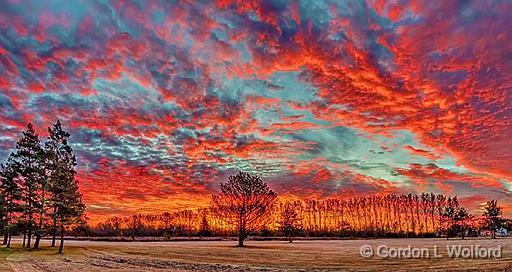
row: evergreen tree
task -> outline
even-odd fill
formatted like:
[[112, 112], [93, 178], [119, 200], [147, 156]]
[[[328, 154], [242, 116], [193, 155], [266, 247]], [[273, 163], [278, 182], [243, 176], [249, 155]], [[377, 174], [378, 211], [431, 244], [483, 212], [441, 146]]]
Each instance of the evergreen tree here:
[[491, 232], [491, 238], [494, 239], [496, 238], [496, 229], [502, 227], [504, 220], [502, 217], [502, 208], [498, 206], [497, 201], [498, 200], [490, 200], [492, 201], [487, 201], [486, 205], [484, 206], [484, 210], [483, 215], [485, 218], [485, 223], [484, 227], [490, 230]]
[[36, 239], [34, 245], [35, 249], [39, 248], [39, 244], [45, 230], [46, 223], [48, 219], [48, 207], [47, 203], [49, 199], [49, 180], [51, 176], [52, 171], [51, 167], [53, 164], [53, 158], [55, 157], [51, 149], [47, 148], [45, 143], [45, 147], [41, 151], [39, 158], [41, 162], [39, 166], [39, 169], [42, 174], [42, 178], [38, 180], [38, 194], [39, 198], [37, 203], [37, 207], [38, 223], [35, 230]]
[[467, 210], [463, 207], [459, 207], [456, 212], [455, 217], [454, 219], [457, 224], [458, 229], [460, 230], [461, 238], [464, 239], [466, 230], [467, 230], [467, 225], [466, 223], [468, 219], [469, 221], [472, 217]]
[[58, 186], [61, 188], [59, 194], [56, 194], [54, 200], [56, 204], [56, 215], [57, 219], [60, 224], [60, 231], [61, 237], [59, 249], [59, 253], [62, 253], [63, 249], [64, 241], [64, 231], [66, 226], [75, 225], [84, 223], [84, 216], [85, 206], [83, 202], [80, 194], [78, 190], [78, 185], [74, 177], [72, 179], [68, 179], [66, 183], [62, 183]]
[[458, 227], [456, 220], [457, 220], [459, 205], [458, 201], [456, 197], [450, 198], [452, 197], [448, 197], [445, 204], [444, 208], [442, 210], [442, 221], [446, 226], [445, 225], [446, 233], [446, 238], [449, 239], [450, 233], [455, 231], [454, 230]]
[[16, 151], [13, 156], [20, 167], [20, 171], [19, 173], [22, 178], [22, 195], [24, 203], [23, 208], [23, 213], [25, 218], [25, 222], [27, 235], [27, 247], [31, 247], [32, 232], [34, 228], [34, 215], [36, 211], [41, 208], [41, 201], [40, 192], [44, 183], [45, 175], [44, 169], [43, 150], [41, 146], [39, 138], [34, 129], [33, 125], [29, 123], [26, 131], [23, 132], [23, 137], [16, 143]]
[[76, 174], [75, 168], [76, 164], [76, 159], [71, 148], [68, 143], [68, 139], [71, 135], [62, 129], [61, 121], [57, 121], [49, 131], [49, 138], [45, 145], [46, 154], [47, 154], [48, 167], [50, 176], [48, 188], [51, 194], [50, 201], [53, 209], [52, 246], [55, 246], [55, 239], [57, 228], [60, 229], [61, 239], [61, 243], [59, 249], [60, 254], [63, 248], [63, 239], [65, 227], [83, 222], [83, 216], [85, 207], [78, 189], [78, 184], [75, 178]]
[[2, 232], [4, 238], [2, 244], [2, 245], [6, 245], [7, 243], [8, 238], [7, 223], [7, 216], [6, 201], [4, 191], [2, 190], [3, 176], [1, 172], [5, 166], [1, 165], [0, 168], [0, 228]]
[[0, 189], [3, 200], [2, 207], [4, 219], [4, 234], [7, 234], [4, 237], [4, 241], [8, 248], [10, 245], [12, 232], [17, 223], [15, 220], [15, 214], [19, 211], [20, 207], [21, 193], [20, 188], [17, 177], [19, 172], [20, 165], [16, 163], [14, 159], [14, 155], [12, 153], [8, 160], [5, 164], [0, 167]]

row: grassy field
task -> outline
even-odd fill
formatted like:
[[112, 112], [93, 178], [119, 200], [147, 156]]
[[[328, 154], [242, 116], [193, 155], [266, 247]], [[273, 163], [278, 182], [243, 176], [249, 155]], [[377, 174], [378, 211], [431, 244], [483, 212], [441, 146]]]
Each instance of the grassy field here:
[[[0, 271], [116, 271], [174, 271], [178, 272], [195, 271], [280, 271], [284, 272], [293, 271], [444, 271], [512, 271], [512, 239], [505, 238], [495, 240], [485, 239], [447, 240], [441, 239], [384, 239], [362, 240], [298, 241], [291, 244], [280, 241], [247, 241], [247, 247], [241, 248], [235, 247], [236, 242], [231, 241], [191, 242], [118, 242], [68, 241], [63, 255], [56, 254], [57, 249], [48, 247], [47, 241], [43, 242], [42, 250], [31, 250], [21, 249], [17, 243], [10, 249], [1, 248], [0, 253]], [[441, 257], [432, 257], [428, 259], [393, 258], [383, 259], [378, 257], [364, 258], [359, 254], [362, 245], [368, 245], [375, 249], [380, 245], [396, 248], [410, 246], [433, 249], [437, 245]], [[502, 257], [498, 259], [448, 258], [445, 245], [480, 245], [480, 247], [494, 247], [501, 245]]]

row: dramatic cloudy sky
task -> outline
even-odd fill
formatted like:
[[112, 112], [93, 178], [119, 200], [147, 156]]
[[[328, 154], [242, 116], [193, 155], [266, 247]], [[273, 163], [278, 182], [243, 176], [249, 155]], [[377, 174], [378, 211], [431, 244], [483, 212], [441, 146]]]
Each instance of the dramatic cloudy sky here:
[[0, 0], [0, 159], [4, 162], [28, 121], [33, 122], [44, 137], [46, 127], [59, 118], [72, 134], [71, 142], [77, 154], [80, 186], [91, 216], [99, 218], [109, 215], [198, 207], [208, 203], [208, 197], [225, 177], [239, 170], [258, 172], [281, 196], [318, 198], [381, 193], [433, 192], [459, 195], [463, 203], [475, 207], [490, 198], [498, 198], [504, 206], [512, 206], [512, 5], [509, 1], [316, 1], [311, 0], [125, 1], [42, 1]]

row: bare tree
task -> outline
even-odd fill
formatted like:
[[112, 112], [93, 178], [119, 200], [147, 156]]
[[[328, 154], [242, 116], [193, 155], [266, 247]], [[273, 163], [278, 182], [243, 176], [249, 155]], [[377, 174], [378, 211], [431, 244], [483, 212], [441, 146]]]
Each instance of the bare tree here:
[[206, 211], [204, 209], [201, 216], [201, 218], [200, 229], [198, 233], [199, 236], [211, 236], [212, 233], [211, 232], [208, 220]]
[[229, 177], [228, 182], [220, 184], [220, 194], [212, 196], [212, 210], [216, 213], [218, 213], [220, 218], [228, 224], [237, 226], [238, 232], [239, 242], [238, 246], [242, 246], [245, 239], [254, 231], [265, 225], [266, 221], [270, 218], [268, 216], [277, 199], [277, 195], [266, 183], [262, 181], [260, 177], [243, 172], [240, 172], [236, 175]]
[[283, 205], [282, 205], [280, 214], [281, 216], [281, 227], [283, 232], [286, 236], [290, 243], [292, 243], [292, 238], [295, 233], [300, 229], [300, 220], [301, 220], [298, 213], [296, 209], [296, 204], [291, 202], [287, 202]]

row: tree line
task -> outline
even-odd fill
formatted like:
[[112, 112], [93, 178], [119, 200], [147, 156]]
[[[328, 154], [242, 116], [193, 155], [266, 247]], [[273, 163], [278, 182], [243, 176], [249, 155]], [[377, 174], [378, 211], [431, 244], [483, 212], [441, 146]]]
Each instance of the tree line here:
[[212, 195], [211, 204], [208, 208], [163, 213], [156, 215], [136, 215], [124, 217], [113, 216], [95, 226], [85, 227], [84, 206], [76, 180], [76, 159], [68, 142], [70, 134], [62, 129], [62, 124], [58, 120], [48, 131], [48, 138], [42, 143], [32, 124], [28, 124], [27, 129], [17, 143], [14, 151], [0, 168], [0, 229], [4, 236], [3, 244], [10, 247], [12, 235], [23, 234], [23, 247], [31, 247], [35, 235], [34, 248], [38, 248], [43, 236], [51, 235], [53, 247], [58, 233], [60, 237], [59, 252], [62, 252], [65, 230], [72, 231], [76, 234], [80, 230], [88, 236], [129, 236], [133, 239], [139, 236], [215, 236], [238, 235], [239, 246], [243, 246], [245, 239], [250, 235], [273, 236], [284, 235], [291, 241], [296, 236], [430, 237], [444, 235], [448, 237], [457, 235], [464, 236], [481, 229], [490, 230], [494, 239], [496, 230], [510, 223], [502, 217], [502, 209], [495, 200], [488, 201], [484, 208], [483, 217], [477, 218], [460, 205], [457, 197], [431, 193], [392, 195], [358, 196], [344, 199], [340, 198], [321, 200], [302, 200], [279, 202], [277, 195], [259, 176], [241, 172], [229, 177], [226, 183], [221, 183], [219, 193]]
[[[0, 231], [3, 235], [3, 244], [10, 248], [12, 236], [23, 234], [23, 247], [39, 248], [41, 238], [51, 234], [52, 242], [50, 246], [54, 247], [57, 235], [60, 235], [59, 253], [63, 251], [64, 235], [67, 228], [85, 223], [84, 215], [85, 207], [78, 189], [78, 184], [75, 178], [76, 174], [76, 158], [68, 142], [70, 134], [62, 128], [61, 122], [57, 121], [48, 130], [48, 136], [43, 143], [30, 122], [20, 138], [17, 142], [14, 150], [9, 156], [6, 162], [0, 166]], [[32, 241], [35, 236], [33, 246]]]
[[495, 200], [487, 202], [483, 209], [482, 217], [473, 216], [465, 208], [460, 205], [457, 197], [431, 193], [415, 194], [364, 196], [321, 200], [301, 200], [281, 202], [277, 200], [277, 194], [257, 176], [241, 172], [230, 177], [226, 183], [221, 183], [219, 193], [212, 196], [211, 205], [207, 208], [169, 212], [153, 215], [113, 216], [89, 229], [89, 235], [98, 236], [128, 236], [134, 239], [138, 236], [219, 236], [238, 235], [240, 246], [250, 233], [265, 236], [275, 236], [284, 235], [291, 241], [293, 236], [309, 236], [313, 237], [330, 236], [391, 237], [434, 237], [443, 235], [447, 237], [456, 236], [477, 235], [480, 230], [490, 230], [494, 239], [496, 229], [507, 226], [507, 220], [502, 218], [502, 209]]

